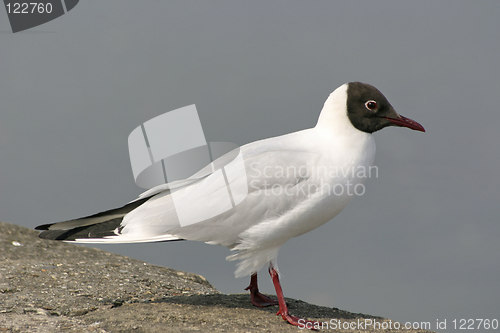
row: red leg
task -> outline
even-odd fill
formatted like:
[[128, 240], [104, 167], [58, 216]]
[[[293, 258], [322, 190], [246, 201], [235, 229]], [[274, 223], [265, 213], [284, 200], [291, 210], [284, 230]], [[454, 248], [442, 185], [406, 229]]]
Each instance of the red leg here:
[[259, 307], [265, 307], [274, 305], [278, 305], [278, 302], [259, 292], [257, 281], [257, 273], [255, 273], [251, 275], [251, 279], [250, 284], [245, 290], [250, 290], [251, 302], [254, 306]]
[[319, 326], [319, 322], [306, 320], [305, 319], [301, 319], [295, 316], [290, 315], [288, 311], [287, 305], [285, 301], [279, 279], [279, 275], [275, 268], [270, 264], [269, 272], [273, 281], [278, 299], [279, 305], [279, 310], [276, 315], [282, 315], [282, 318], [290, 324], [295, 326], [299, 326], [303, 328], [312, 328]]

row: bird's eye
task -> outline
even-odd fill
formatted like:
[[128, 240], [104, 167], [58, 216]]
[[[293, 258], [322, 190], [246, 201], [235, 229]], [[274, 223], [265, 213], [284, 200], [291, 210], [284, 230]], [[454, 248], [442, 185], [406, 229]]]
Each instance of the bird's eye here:
[[376, 110], [378, 107], [377, 102], [373, 100], [370, 100], [366, 102], [365, 105], [366, 108], [371, 111], [376, 111]]

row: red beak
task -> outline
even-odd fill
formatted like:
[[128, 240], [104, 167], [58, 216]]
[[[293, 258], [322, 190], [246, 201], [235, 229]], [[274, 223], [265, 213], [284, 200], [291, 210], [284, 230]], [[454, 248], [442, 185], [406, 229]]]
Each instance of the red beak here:
[[425, 130], [423, 126], [417, 122], [413, 120], [400, 115], [399, 114], [399, 118], [394, 118], [384, 117], [392, 123], [397, 126], [410, 128], [411, 129], [423, 132], [425, 132]]

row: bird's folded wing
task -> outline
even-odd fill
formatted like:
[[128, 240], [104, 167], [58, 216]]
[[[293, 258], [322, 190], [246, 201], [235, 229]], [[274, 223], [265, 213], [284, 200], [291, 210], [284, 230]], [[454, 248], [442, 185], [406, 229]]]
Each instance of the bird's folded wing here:
[[207, 175], [200, 173], [201, 177], [184, 186], [160, 192], [125, 216], [119, 228], [120, 237], [136, 239], [170, 235], [185, 239], [228, 245], [235, 241], [238, 235], [248, 228], [265, 220], [281, 216], [307, 198], [307, 191], [299, 191], [300, 187], [306, 185], [310, 180], [312, 167], [321, 156], [304, 150], [284, 147], [277, 149], [244, 149], [230, 162]]

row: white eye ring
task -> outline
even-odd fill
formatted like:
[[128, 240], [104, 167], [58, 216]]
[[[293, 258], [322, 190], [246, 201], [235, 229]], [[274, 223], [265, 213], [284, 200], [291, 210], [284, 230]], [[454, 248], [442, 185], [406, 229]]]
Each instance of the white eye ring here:
[[365, 107], [370, 111], [376, 111], [378, 109], [378, 105], [376, 101], [372, 100], [368, 100], [365, 104]]

